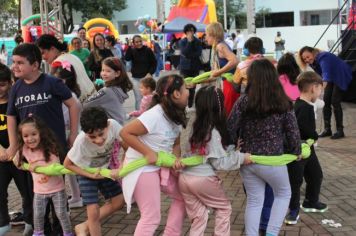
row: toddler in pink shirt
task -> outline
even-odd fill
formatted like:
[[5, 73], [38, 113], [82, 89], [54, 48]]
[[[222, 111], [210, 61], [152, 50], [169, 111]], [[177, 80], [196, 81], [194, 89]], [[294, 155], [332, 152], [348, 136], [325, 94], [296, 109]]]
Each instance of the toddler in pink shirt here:
[[151, 77], [145, 77], [147, 78], [143, 78], [140, 82], [140, 90], [141, 94], [143, 97], [140, 104], [140, 109], [132, 112], [130, 113], [129, 114], [130, 117], [137, 117], [150, 108], [150, 105], [152, 100], [153, 92], [154, 92], [156, 87], [156, 83], [154, 79]]

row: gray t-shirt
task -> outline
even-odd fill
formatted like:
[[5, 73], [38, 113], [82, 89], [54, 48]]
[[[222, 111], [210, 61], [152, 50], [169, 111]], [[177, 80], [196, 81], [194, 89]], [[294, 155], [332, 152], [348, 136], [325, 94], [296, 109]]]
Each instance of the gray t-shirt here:
[[128, 98], [128, 95], [119, 87], [113, 86], [111, 87], [105, 87], [101, 89], [96, 93], [91, 96], [83, 103], [83, 107], [85, 108], [90, 107], [94, 107], [99, 106], [103, 108], [107, 112], [109, 117], [115, 120], [121, 124], [122, 126], [124, 123], [126, 113], [123, 106], [124, 101]]

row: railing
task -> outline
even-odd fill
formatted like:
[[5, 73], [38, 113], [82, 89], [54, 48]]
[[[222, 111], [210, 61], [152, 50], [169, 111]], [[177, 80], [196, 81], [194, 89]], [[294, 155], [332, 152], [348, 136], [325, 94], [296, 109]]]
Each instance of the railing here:
[[348, 4], [350, 0], [346, 0], [340, 8], [337, 13], [329, 24], [320, 37], [315, 44], [314, 47], [315, 48], [321, 40], [332, 24], [334, 23], [335, 19], [337, 19], [340, 15], [340, 14], [344, 9], [346, 5], [347, 7], [347, 3]]

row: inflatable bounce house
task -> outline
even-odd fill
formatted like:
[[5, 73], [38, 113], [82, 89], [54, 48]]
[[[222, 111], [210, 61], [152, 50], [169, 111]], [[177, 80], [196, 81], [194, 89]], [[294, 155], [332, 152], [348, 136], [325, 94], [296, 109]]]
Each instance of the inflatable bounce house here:
[[215, 2], [212, 0], [180, 0], [177, 5], [172, 7], [168, 17], [167, 20], [169, 22], [178, 17], [182, 17], [198, 22], [205, 24], [208, 24], [212, 22], [216, 22], [217, 20], [216, 10], [215, 6]]
[[113, 35], [116, 38], [120, 37], [119, 36], [119, 34], [112, 22], [106, 19], [102, 18], [95, 18], [86, 22], [83, 26], [83, 27], [87, 29], [86, 37], [92, 42], [92, 40], [94, 36], [96, 33], [100, 33], [104, 35], [105, 36], [109, 35]]
[[[35, 42], [37, 38], [39, 38], [42, 34], [42, 28], [40, 24], [41, 19], [41, 15], [39, 14], [34, 14], [36, 15], [32, 15], [25, 19], [21, 22], [22, 28], [22, 36], [23, 38], [25, 43]], [[39, 23], [34, 24], [30, 24], [31, 22], [35, 22], [37, 21]], [[54, 20], [54, 19], [55, 18], [51, 19]]]

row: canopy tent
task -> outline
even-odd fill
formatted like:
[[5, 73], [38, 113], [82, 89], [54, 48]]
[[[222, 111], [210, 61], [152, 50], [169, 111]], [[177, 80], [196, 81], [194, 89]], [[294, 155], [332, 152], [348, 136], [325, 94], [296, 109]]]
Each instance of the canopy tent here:
[[178, 17], [172, 20], [172, 21], [165, 24], [164, 24], [162, 32], [165, 33], [179, 33], [183, 32], [184, 26], [187, 24], [192, 24], [197, 28], [197, 32], [205, 32], [206, 25], [202, 23], [197, 22], [183, 17]]

